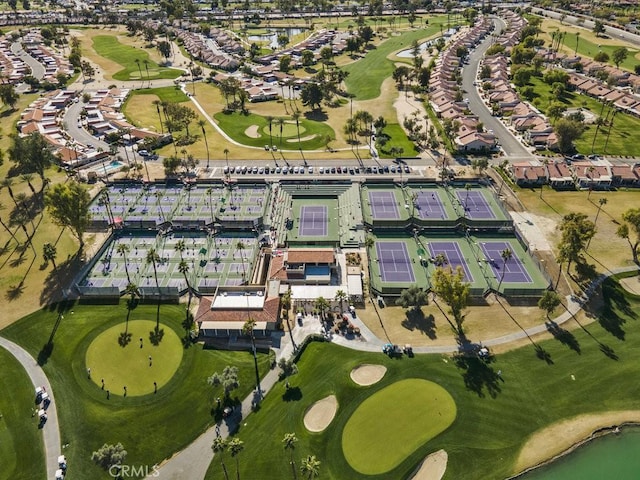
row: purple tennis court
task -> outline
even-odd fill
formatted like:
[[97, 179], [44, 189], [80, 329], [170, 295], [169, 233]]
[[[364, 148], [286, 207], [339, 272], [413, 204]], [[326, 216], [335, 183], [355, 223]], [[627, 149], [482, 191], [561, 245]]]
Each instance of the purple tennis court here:
[[322, 205], [318, 206], [312, 206], [306, 205], [301, 207], [299, 225], [299, 236], [305, 236], [326, 237], [328, 233], [328, 211], [327, 207]]
[[[509, 242], [481, 242], [480, 244], [486, 258], [491, 267], [496, 278], [508, 283], [533, 283], [532, 279], [520, 259], [515, 256], [515, 253]], [[502, 252], [506, 250], [512, 251], [511, 256], [505, 263], [502, 257]]]
[[475, 191], [456, 191], [457, 198], [460, 204], [465, 209], [465, 216], [471, 219], [495, 219], [496, 217], [491, 207], [483, 195], [481, 191]]
[[447, 263], [455, 273], [459, 265], [464, 273], [463, 281], [472, 283], [474, 279], [468, 268], [458, 244], [455, 242], [429, 242], [428, 246], [431, 256], [432, 262], [435, 258], [435, 257], [441, 254], [447, 259]]
[[379, 263], [381, 278], [383, 282], [415, 282], [415, 277], [408, 252], [405, 242], [376, 242], [376, 250]]
[[444, 207], [437, 191], [427, 192], [421, 191], [417, 193], [415, 204], [420, 219], [445, 219], [447, 216]]
[[373, 218], [378, 219], [399, 219], [400, 217], [397, 204], [397, 200], [394, 193], [390, 191], [369, 191], [369, 200]]

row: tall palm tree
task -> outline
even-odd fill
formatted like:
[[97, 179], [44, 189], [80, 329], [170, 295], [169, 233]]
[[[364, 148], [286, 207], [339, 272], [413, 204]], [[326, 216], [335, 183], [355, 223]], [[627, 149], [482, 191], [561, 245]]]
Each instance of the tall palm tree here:
[[147, 252], [146, 259], [147, 264], [151, 263], [153, 267], [154, 275], [156, 286], [158, 293], [158, 306], [156, 322], [156, 329], [160, 328], [159, 327], [159, 316], [160, 298], [161, 298], [158, 278], [157, 271], [157, 263], [161, 260], [155, 248], [151, 247]]
[[308, 455], [302, 460], [301, 470], [303, 474], [307, 475], [307, 479], [310, 480], [319, 476], [319, 469], [321, 462], [316, 459], [315, 455]]
[[468, 202], [469, 192], [471, 189], [471, 184], [467, 183], [466, 183], [464, 187], [466, 192], [465, 197], [465, 211], [468, 210]]
[[228, 444], [228, 449], [232, 457], [235, 458], [236, 464], [236, 480], [240, 480], [239, 465], [239, 460], [238, 456], [244, 448], [244, 442], [237, 438], [233, 438]]
[[129, 244], [123, 243], [118, 243], [118, 245], [116, 248], [116, 252], [123, 257], [124, 264], [126, 276], [127, 276], [127, 280], [129, 283], [131, 282], [128, 267], [127, 253], [131, 250]]
[[150, 86], [149, 66], [149, 61], [148, 59], [144, 59], [143, 61], [145, 68], [147, 78], [147, 82], [149, 83]]
[[273, 144], [272, 135], [272, 126], [274, 119], [274, 117], [272, 116], [267, 116], [266, 119], [268, 123], [269, 128], [270, 142], [270, 147], [271, 149]]
[[188, 274], [190, 269], [188, 264], [185, 260], [181, 260], [178, 266], [178, 271], [183, 274], [187, 286], [188, 294], [187, 317], [188, 318], [189, 316], [191, 300], [192, 300], [192, 288], [188, 278]]
[[198, 122], [197, 122], [201, 129], [205, 143], [206, 150], [207, 154], [207, 163], [206, 168], [207, 172], [209, 170], [210, 162], [210, 153], [208, 143], [208, 141], [205, 128], [206, 122], [204, 119], [199, 119]]
[[289, 314], [291, 306], [291, 291], [290, 287], [283, 295], [281, 300], [281, 304], [287, 324], [291, 342], [295, 352], [297, 350], [297, 346], [295, 342], [293, 337], [292, 330], [290, 322]]
[[33, 195], [36, 195], [36, 192], [31, 182], [32, 182], [34, 175], [30, 173], [26, 173], [21, 175], [21, 179], [26, 182]]
[[285, 122], [284, 118], [279, 117], [276, 121], [279, 127], [280, 132], [279, 143], [279, 148], [282, 149], [282, 143], [283, 131], [283, 127]]
[[434, 262], [437, 267], [441, 267], [447, 264], [448, 264], [448, 260], [446, 256], [442, 253], [435, 255], [435, 257]]
[[252, 348], [252, 353], [254, 361], [255, 372], [256, 378], [256, 387], [259, 394], [263, 391], [261, 390], [260, 377], [258, 365], [254, 331], [256, 324], [255, 320], [249, 317], [249, 318], [244, 324], [242, 330], [243, 334], [249, 336], [251, 340]]
[[225, 480], [229, 480], [229, 476], [224, 460], [223, 455], [226, 449], [228, 444], [227, 440], [219, 436], [214, 439], [211, 447], [215, 454], [220, 454], [220, 461], [223, 469]]
[[134, 61], [136, 64], [138, 68], [140, 77], [142, 84], [143, 86], [144, 84], [144, 79], [142, 73], [140, 62], [140, 60], [136, 58]]
[[343, 303], [348, 297], [348, 296], [342, 289], [336, 291], [335, 298], [340, 304], [341, 312], [344, 312]]
[[19, 209], [20, 207], [17, 202], [12, 189], [13, 180], [11, 177], [7, 177], [0, 181], [0, 189], [3, 188], [7, 188], [7, 190], [10, 196], [16, 207], [17, 208]]
[[183, 238], [175, 244], [174, 249], [175, 251], [179, 252], [181, 260], [183, 260], [183, 254], [186, 249], [186, 244]]
[[297, 472], [294, 457], [295, 444], [298, 440], [295, 433], [286, 433], [282, 441], [284, 445], [285, 450], [289, 450], [290, 454], [290, 464], [292, 468], [293, 478], [295, 480], [297, 480]]
[[614, 123], [613, 122], [615, 117], [619, 110], [615, 109], [614, 110], [612, 114], [607, 133], [607, 135], [603, 149], [603, 153], [606, 153], [607, 148], [610, 135], [613, 128]]
[[225, 158], [227, 169], [228, 172], [229, 170], [228, 155], [230, 152], [228, 148], [226, 148], [223, 150], [224, 156], [225, 154]]
[[[18, 240], [13, 232], [5, 222], [0, 218], [0, 224], [10, 235], [16, 242], [19, 246], [20, 245], [20, 241]], [[5, 210], [6, 208], [1, 202], [0, 205], [0, 211]]]
[[244, 257], [244, 250], [246, 247], [244, 243], [245, 242], [239, 241], [236, 244], [236, 249], [240, 251], [241, 261], [242, 261], [243, 275], [243, 284], [246, 280], [246, 269]]
[[161, 108], [162, 102], [159, 100], [154, 100], [151, 104], [155, 105], [159, 120], [160, 123], [161, 133], [164, 133], [163, 120], [162, 122]]
[[212, 195], [213, 191], [212, 187], [208, 187], [206, 191], [206, 193], [208, 196], [210, 210], [211, 220], [211, 224], [215, 223], [214, 222], [214, 212], [213, 208]]
[[329, 308], [329, 304], [328, 301], [323, 297], [321, 296], [316, 299], [314, 303], [314, 307], [320, 312], [321, 319], [324, 320], [325, 318], [325, 313], [328, 308]]
[[579, 41], [580, 36], [580, 32], [576, 32], [576, 45], [575, 49], [574, 56], [577, 56], [577, 52]]
[[510, 248], [505, 248], [505, 249], [501, 251], [501, 257], [503, 261], [503, 263], [500, 281], [497, 289], [499, 290], [503, 281], [504, 278], [506, 265], [507, 261], [511, 260], [513, 253]]

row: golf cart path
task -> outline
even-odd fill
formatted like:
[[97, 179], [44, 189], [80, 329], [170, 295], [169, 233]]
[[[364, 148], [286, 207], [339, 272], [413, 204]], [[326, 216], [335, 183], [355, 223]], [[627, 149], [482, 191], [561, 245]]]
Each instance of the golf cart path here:
[[58, 457], [61, 453], [61, 444], [56, 405], [51, 385], [42, 368], [38, 365], [36, 361], [28, 352], [18, 345], [4, 338], [0, 337], [0, 346], [4, 348], [16, 358], [21, 364], [30, 378], [33, 384], [35, 393], [35, 387], [44, 386], [48, 394], [51, 401], [47, 409], [47, 420], [42, 429], [45, 451], [47, 478], [53, 479], [58, 468]]

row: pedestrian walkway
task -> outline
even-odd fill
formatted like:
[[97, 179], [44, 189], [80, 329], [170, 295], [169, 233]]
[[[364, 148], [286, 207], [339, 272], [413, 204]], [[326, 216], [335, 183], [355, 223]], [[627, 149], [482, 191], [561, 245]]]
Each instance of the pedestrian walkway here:
[[58, 457], [61, 453], [61, 445], [56, 405], [51, 385], [42, 368], [38, 365], [36, 361], [28, 352], [18, 345], [4, 338], [0, 337], [0, 346], [4, 348], [14, 356], [21, 364], [29, 376], [34, 388], [34, 399], [35, 397], [35, 388], [39, 386], [44, 386], [51, 402], [47, 409], [47, 420], [42, 429], [45, 451], [47, 478], [55, 479], [55, 473], [58, 468]]

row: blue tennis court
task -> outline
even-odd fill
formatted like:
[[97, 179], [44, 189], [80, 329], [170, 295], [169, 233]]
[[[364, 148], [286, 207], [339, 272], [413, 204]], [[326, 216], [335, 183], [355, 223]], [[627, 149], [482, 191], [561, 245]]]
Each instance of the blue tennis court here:
[[378, 219], [399, 219], [400, 217], [398, 209], [396, 195], [390, 191], [369, 191], [369, 200], [373, 218]]
[[476, 191], [472, 190], [470, 191], [456, 191], [456, 195], [459, 202], [465, 211], [465, 216], [471, 219], [495, 219], [496, 217], [491, 207], [488, 203], [481, 191]]
[[[516, 257], [515, 253], [509, 242], [481, 242], [480, 245], [484, 253], [488, 263], [489, 263], [496, 278], [508, 283], [533, 283], [532, 279], [520, 259]], [[512, 252], [512, 257], [505, 262], [502, 257], [502, 252], [507, 249]]]
[[328, 210], [326, 206], [322, 205], [311, 206], [309, 205], [301, 206], [299, 225], [299, 236], [316, 237], [326, 237], [328, 234]]
[[445, 219], [447, 216], [444, 207], [437, 191], [427, 192], [429, 191], [421, 191], [417, 193], [415, 203], [419, 218], [424, 219]]
[[429, 242], [428, 246], [431, 256], [431, 261], [433, 262], [436, 256], [442, 254], [447, 259], [447, 263], [455, 273], [459, 265], [464, 273], [463, 281], [471, 283], [474, 281], [473, 277], [468, 268], [459, 246], [456, 242], [442, 242]]
[[383, 282], [404, 282], [415, 283], [415, 278], [412, 263], [409, 256], [406, 244], [405, 242], [382, 242], [378, 241], [376, 244], [376, 250], [379, 263], [381, 278]]

